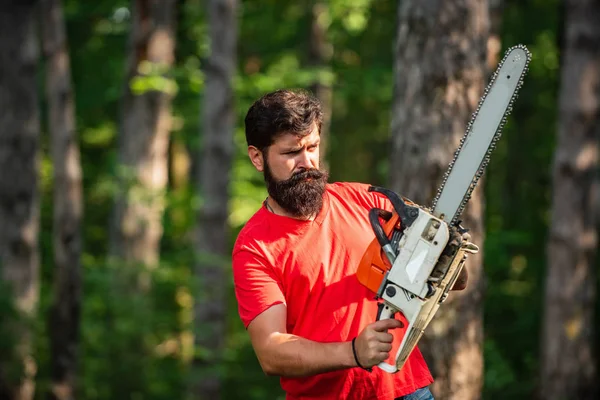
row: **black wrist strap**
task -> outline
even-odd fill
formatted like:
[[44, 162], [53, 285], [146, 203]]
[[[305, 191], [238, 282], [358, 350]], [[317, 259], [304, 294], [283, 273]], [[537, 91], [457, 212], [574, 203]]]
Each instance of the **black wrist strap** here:
[[358, 360], [358, 359], [355, 347], [355, 343], [356, 337], [353, 339], [352, 340], [352, 349], [355, 361], [358, 367], [359, 367], [369, 372], [373, 371], [372, 370], [372, 368], [366, 368], [362, 366]]

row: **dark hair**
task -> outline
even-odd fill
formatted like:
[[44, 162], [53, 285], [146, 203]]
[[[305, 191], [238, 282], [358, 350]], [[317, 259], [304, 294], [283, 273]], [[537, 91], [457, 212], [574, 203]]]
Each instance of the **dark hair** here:
[[308, 92], [301, 90], [295, 91], [282, 89], [266, 94], [256, 101], [249, 109], [245, 119], [245, 131], [247, 144], [254, 146], [263, 152], [273, 143], [277, 136], [286, 133], [291, 133], [301, 136], [310, 134], [312, 124], [316, 121], [319, 132], [321, 131], [322, 119], [322, 113], [321, 106], [318, 100]]

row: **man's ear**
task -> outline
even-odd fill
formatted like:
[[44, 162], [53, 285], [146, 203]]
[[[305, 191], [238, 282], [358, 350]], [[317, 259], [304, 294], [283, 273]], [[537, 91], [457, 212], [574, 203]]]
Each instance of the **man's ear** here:
[[250, 145], [252, 146], [248, 146], [248, 155], [252, 163], [259, 172], [263, 172], [264, 170], [264, 158], [262, 153], [259, 149], [254, 146]]

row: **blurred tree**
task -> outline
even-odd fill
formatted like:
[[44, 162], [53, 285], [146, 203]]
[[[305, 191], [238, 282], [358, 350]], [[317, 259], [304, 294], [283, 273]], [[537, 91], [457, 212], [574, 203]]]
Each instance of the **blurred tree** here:
[[39, 222], [38, 159], [40, 128], [37, 87], [36, 83], [39, 52], [35, 26], [38, 1], [26, 0], [3, 1], [0, 10], [0, 111], [0, 233], [0, 275], [3, 287], [1, 295], [7, 297], [16, 314], [5, 308], [0, 322], [1, 326], [2, 354], [0, 358], [0, 399], [30, 400], [34, 397], [36, 365], [33, 349], [33, 324], [37, 315], [39, 292], [39, 246], [38, 242]]
[[218, 366], [222, 365], [225, 333], [225, 323], [227, 319], [227, 275], [229, 248], [228, 214], [230, 177], [234, 154], [234, 124], [235, 118], [233, 80], [236, 67], [237, 37], [237, 11], [238, 5], [236, 0], [207, 0], [208, 29], [210, 52], [204, 64], [205, 86], [203, 97], [202, 136], [198, 177], [198, 190], [202, 205], [198, 213], [194, 248], [197, 254], [194, 270], [195, 279], [200, 283], [199, 288], [195, 288], [194, 321], [195, 353], [193, 361], [193, 374], [189, 396], [195, 399], [219, 399], [221, 395], [221, 382], [223, 375]]
[[595, 399], [598, 393], [595, 347], [594, 310], [596, 303], [596, 273], [594, 260], [597, 253], [598, 238], [595, 214], [599, 211], [597, 195], [600, 141], [600, 0], [577, 1], [569, 0], [565, 2], [563, 47], [559, 112], [558, 141], [554, 157], [551, 223], [547, 248], [547, 270], [541, 357], [541, 398], [550, 400], [570, 398], [585, 399]]
[[[129, 8], [119, 9], [131, 16], [128, 31], [129, 38], [119, 121], [116, 168], [116, 192], [109, 243], [109, 264], [112, 268], [111, 297], [107, 300], [109, 312], [107, 320], [110, 330], [118, 333], [106, 346], [106, 353], [121, 360], [120, 365], [110, 366], [109, 372], [112, 382], [111, 397], [143, 396], [151, 390], [152, 365], [156, 360], [156, 321], [160, 318], [156, 313], [152, 283], [158, 271], [168, 176], [168, 150], [172, 126], [171, 101], [176, 92], [176, 85], [172, 77], [172, 70], [175, 60], [175, 40], [176, 0], [132, 0]], [[123, 371], [133, 371], [125, 378]]]
[[115, 207], [110, 246], [111, 255], [119, 261], [142, 268], [136, 272], [138, 289], [148, 290], [150, 277], [147, 270], [158, 266], [164, 204], [164, 198], [168, 177], [168, 151], [171, 126], [171, 101], [176, 89], [174, 81], [168, 75], [174, 62], [175, 40], [175, 0], [132, 0], [132, 22], [130, 30], [127, 71], [122, 108], [121, 126], [119, 131], [118, 168], [119, 187]]
[[502, 46], [501, 38], [502, 30], [502, 24], [504, 5], [504, 0], [489, 0], [490, 31], [487, 43], [487, 64], [488, 68], [491, 73], [495, 70], [500, 59]]
[[47, 398], [61, 400], [69, 400], [75, 398], [79, 343], [81, 296], [81, 264], [82, 238], [81, 234], [83, 209], [82, 188], [82, 175], [78, 139], [76, 134], [74, 100], [71, 85], [70, 59], [63, 15], [62, 0], [41, 0], [41, 24], [43, 29], [42, 40], [46, 62], [46, 93], [49, 110], [49, 130], [51, 137], [52, 160], [54, 176], [53, 217], [54, 290], [48, 328], [50, 339], [50, 365], [52, 382]]
[[331, 72], [330, 60], [333, 54], [332, 44], [328, 39], [327, 31], [331, 16], [330, 16], [328, 4], [320, 0], [313, 0], [309, 3], [311, 8], [310, 13], [310, 32], [308, 64], [317, 70], [314, 81], [309, 88], [322, 104], [323, 120], [320, 135], [321, 158], [326, 169], [327, 167], [327, 146], [328, 142], [332, 109], [332, 83], [328, 78]]
[[[391, 125], [393, 141], [390, 182], [392, 189], [424, 206], [430, 204], [434, 197], [449, 163], [483, 91], [486, 74], [486, 51], [489, 31], [488, 4], [486, 0], [418, 1], [398, 1], [398, 21], [394, 71], [395, 83]], [[483, 380], [483, 324], [482, 251], [468, 260], [469, 285], [465, 291], [452, 293], [442, 309], [430, 324], [419, 346], [426, 358], [436, 381], [433, 386], [434, 396], [446, 399], [480, 399]], [[463, 215], [464, 226], [469, 228], [473, 242], [483, 244], [484, 229], [482, 216], [483, 200], [481, 180]]]

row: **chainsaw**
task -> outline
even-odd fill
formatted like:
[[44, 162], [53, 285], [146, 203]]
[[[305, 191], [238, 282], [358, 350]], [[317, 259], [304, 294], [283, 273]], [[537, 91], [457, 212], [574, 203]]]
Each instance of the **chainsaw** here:
[[523, 82], [531, 57], [529, 50], [523, 44], [508, 49], [489, 82], [474, 114], [447, 170], [431, 207], [424, 207], [386, 188], [370, 186], [368, 190], [387, 197], [392, 205], [392, 211], [375, 208], [369, 211], [369, 220], [376, 237], [370, 244], [364, 254], [357, 270], [357, 279], [374, 293], [378, 303], [377, 320], [392, 318], [399, 312], [403, 315], [408, 325], [395, 356], [395, 364], [383, 362], [377, 366], [386, 372], [394, 373], [400, 370], [456, 281], [469, 255], [479, 252], [478, 246], [470, 241], [468, 230], [462, 227], [459, 219], [490, 160], [490, 155], [501, 135], [502, 130]]

